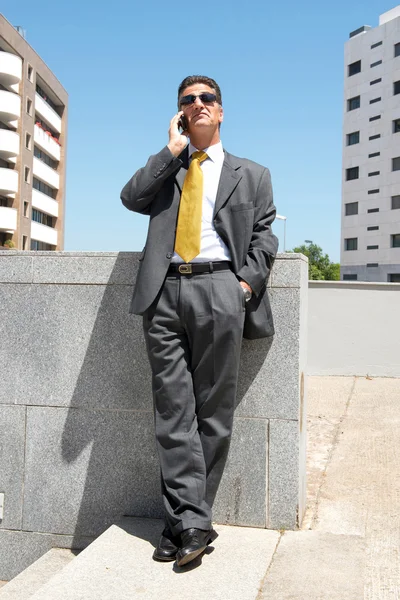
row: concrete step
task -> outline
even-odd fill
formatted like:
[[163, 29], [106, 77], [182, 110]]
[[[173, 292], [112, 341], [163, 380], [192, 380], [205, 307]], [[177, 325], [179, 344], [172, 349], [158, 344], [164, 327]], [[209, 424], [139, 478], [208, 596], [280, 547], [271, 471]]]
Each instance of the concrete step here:
[[160, 563], [152, 560], [152, 555], [163, 526], [162, 521], [147, 519], [124, 518], [117, 524], [110, 527], [58, 574], [32, 596], [31, 600], [122, 600], [135, 598], [148, 599], [168, 598], [168, 600], [203, 600], [207, 598], [214, 600], [255, 600], [259, 593], [261, 585], [279, 538], [279, 531], [242, 527], [215, 526], [219, 536], [202, 557], [195, 560], [186, 567], [180, 569], [173, 563]]
[[362, 536], [340, 535], [317, 531], [278, 531], [228, 526], [215, 526], [219, 536], [201, 557], [183, 568], [178, 568], [175, 563], [160, 563], [152, 560], [152, 554], [164, 524], [159, 520], [125, 518], [107, 530], [68, 564], [64, 563], [58, 573], [52, 574], [46, 583], [42, 581], [14, 588], [14, 595], [6, 596], [2, 595], [22, 574], [0, 591], [0, 600], [130, 600], [137, 598], [148, 600], [189, 600], [276, 600], [359, 600], [364, 597], [366, 543]]
[[75, 558], [76, 554], [70, 550], [54, 548], [49, 551], [0, 589], [0, 600], [24, 600], [31, 599], [34, 594], [55, 575], [59, 572]]

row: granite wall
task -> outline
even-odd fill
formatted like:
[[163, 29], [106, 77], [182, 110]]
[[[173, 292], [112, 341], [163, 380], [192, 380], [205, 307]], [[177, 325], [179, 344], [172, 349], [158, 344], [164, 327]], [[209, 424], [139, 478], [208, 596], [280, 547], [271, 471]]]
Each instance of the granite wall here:
[[[161, 517], [159, 472], [154, 440], [150, 375], [142, 332], [141, 317], [127, 314], [139, 256], [134, 253], [97, 253], [0, 251], [1, 360], [0, 395], [0, 494], [4, 494], [4, 514], [0, 526], [0, 579], [9, 580], [52, 547], [83, 547], [122, 515]], [[302, 255], [282, 254], [277, 258], [269, 284], [276, 329], [274, 340], [243, 341], [240, 381], [231, 451], [214, 509], [215, 522], [269, 528], [296, 528], [301, 520], [305, 503], [305, 385], [307, 298], [307, 261]]]

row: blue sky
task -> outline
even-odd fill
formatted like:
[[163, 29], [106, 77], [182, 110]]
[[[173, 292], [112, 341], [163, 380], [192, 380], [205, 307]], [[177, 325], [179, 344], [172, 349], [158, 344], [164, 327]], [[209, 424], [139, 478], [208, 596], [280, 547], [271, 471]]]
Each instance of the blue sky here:
[[[133, 2], [119, 0], [102, 4], [91, 0], [62, 2], [20, 0], [4, 8], [4, 16], [14, 25], [21, 25], [27, 31], [27, 40], [53, 71], [69, 93], [69, 113], [65, 250], [120, 251], [141, 250], [146, 240], [147, 218], [125, 210], [119, 199], [120, 190], [132, 174], [167, 143], [169, 122], [176, 110], [176, 89], [181, 80], [188, 74], [206, 74], [217, 80], [222, 90], [225, 118], [221, 132], [224, 147], [232, 153], [252, 159], [270, 168], [278, 214], [287, 216], [287, 249], [291, 248], [307, 239], [319, 244], [332, 260], [339, 261], [340, 233], [343, 68], [343, 48], [350, 32], [365, 24], [377, 27], [380, 14], [396, 6], [394, 0], [335, 1], [331, 3], [307, 0], [300, 2], [234, 1], [171, 3], [157, 1]], [[275, 232], [283, 245], [283, 223], [276, 221]]]

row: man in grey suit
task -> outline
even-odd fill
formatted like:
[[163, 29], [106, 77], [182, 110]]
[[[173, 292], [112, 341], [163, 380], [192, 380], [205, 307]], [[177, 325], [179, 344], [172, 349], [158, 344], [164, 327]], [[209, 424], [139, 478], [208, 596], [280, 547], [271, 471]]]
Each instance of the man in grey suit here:
[[139, 169], [122, 190], [121, 200], [128, 209], [150, 216], [147, 240], [141, 256], [130, 312], [143, 315], [143, 327], [152, 374], [156, 437], [159, 456], [166, 525], [153, 556], [157, 560], [176, 560], [179, 566], [185, 565], [201, 554], [217, 536], [211, 524], [212, 506], [227, 458], [231, 434], [242, 336], [252, 339], [274, 335], [273, 323], [266, 285], [279, 243], [270, 228], [275, 216], [269, 170], [249, 160], [238, 158], [223, 150], [219, 135], [223, 112], [220, 88], [214, 80], [204, 76], [189, 76], [180, 84], [178, 92], [178, 112], [170, 122], [168, 144], [158, 153], [150, 157], [145, 167]]

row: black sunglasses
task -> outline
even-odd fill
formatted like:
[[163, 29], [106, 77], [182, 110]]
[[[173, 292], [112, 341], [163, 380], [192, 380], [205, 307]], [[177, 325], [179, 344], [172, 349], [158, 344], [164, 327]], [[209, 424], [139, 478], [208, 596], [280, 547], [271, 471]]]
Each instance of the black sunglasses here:
[[198, 95], [192, 94], [187, 95], [182, 97], [180, 100], [180, 105], [188, 106], [189, 105], [193, 104], [196, 100], [198, 97], [203, 104], [215, 102], [217, 99], [216, 95], [212, 93], [205, 92]]

